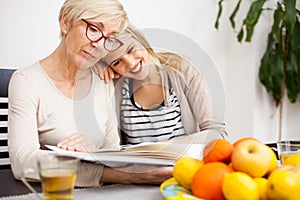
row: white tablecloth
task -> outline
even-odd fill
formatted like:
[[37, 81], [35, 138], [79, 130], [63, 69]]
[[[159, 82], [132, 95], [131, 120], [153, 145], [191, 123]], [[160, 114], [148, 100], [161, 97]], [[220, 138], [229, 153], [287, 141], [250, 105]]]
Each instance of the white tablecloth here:
[[[105, 186], [97, 188], [93, 188], [77, 189], [74, 192], [74, 200], [115, 200], [113, 199], [120, 200], [118, 199], [127, 200], [163, 200], [163, 198], [159, 191], [159, 186], [143, 185], [108, 185], [110, 186]], [[31, 194], [24, 195], [4, 197], [0, 198], [0, 200], [33, 200], [37, 199], [34, 194], [30, 193]]]

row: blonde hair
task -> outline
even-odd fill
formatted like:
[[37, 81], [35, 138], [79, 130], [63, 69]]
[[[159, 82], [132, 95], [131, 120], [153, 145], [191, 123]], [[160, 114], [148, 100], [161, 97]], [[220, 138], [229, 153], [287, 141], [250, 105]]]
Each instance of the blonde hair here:
[[63, 16], [65, 16], [66, 24], [72, 26], [76, 22], [82, 19], [93, 19], [101, 21], [99, 22], [107, 23], [118, 28], [119, 32], [123, 32], [127, 25], [128, 17], [127, 19], [127, 14], [124, 9], [121, 3], [117, 0], [66, 0], [61, 8], [59, 15], [59, 20], [61, 20]]
[[[167, 72], [166, 73], [165, 67], [167, 67], [172, 70], [176, 71], [178, 74], [182, 76], [181, 69], [182, 71], [182, 66], [185, 62], [185, 60], [179, 55], [175, 53], [169, 52], [155, 52], [145, 37], [142, 32], [137, 29], [130, 23], [128, 23], [128, 25], [124, 32], [117, 37], [122, 41], [122, 40], [130, 37], [138, 41], [147, 51], [153, 63], [154, 64], [158, 67], [161, 78], [162, 83], [163, 87], [162, 86], [164, 95], [165, 103], [166, 106], [170, 106], [173, 105], [169, 101], [169, 95], [170, 97], [169, 88], [169, 84]], [[104, 58], [100, 60], [101, 64], [105, 66], [107, 66], [110, 64], [105, 62]]]
[[175, 53], [169, 52], [156, 52], [154, 51], [145, 37], [142, 32], [137, 29], [130, 23], [128, 23], [128, 25], [124, 32], [117, 37], [122, 41], [122, 39], [126, 38], [131, 37], [138, 41], [147, 51], [150, 55], [154, 63], [155, 64], [159, 66], [162, 65], [169, 67], [177, 71], [184, 60], [181, 56]]

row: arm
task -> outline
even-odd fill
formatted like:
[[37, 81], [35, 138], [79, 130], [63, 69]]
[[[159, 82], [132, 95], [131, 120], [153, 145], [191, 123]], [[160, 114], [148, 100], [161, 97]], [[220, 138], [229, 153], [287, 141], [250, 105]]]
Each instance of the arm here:
[[[215, 131], [219, 132], [222, 136], [226, 136], [225, 125], [222, 119], [218, 118], [217, 113], [214, 113], [216, 110], [213, 104], [212, 97], [209, 88], [205, 79], [201, 73], [193, 66], [188, 63], [183, 61], [180, 66], [175, 68], [178, 71], [171, 70], [170, 74], [171, 74], [173, 84], [175, 88], [176, 94], [178, 95], [182, 113], [182, 119], [186, 128], [193, 131], [188, 131], [188, 134], [198, 132], [197, 129], [202, 131], [206, 130], [211, 131]], [[196, 130], [194, 126], [197, 124], [199, 126]]]
[[[24, 169], [29, 168], [37, 169], [36, 162], [36, 154], [40, 148], [38, 133], [37, 128], [37, 120], [36, 116], [38, 103], [38, 98], [33, 87], [28, 79], [19, 73], [15, 73], [12, 77], [10, 81], [9, 90], [9, 98], [8, 131], [9, 129], [8, 140], [9, 154], [11, 162], [12, 171], [17, 179], [20, 179], [22, 175]], [[35, 173], [29, 178], [38, 179], [39, 178], [37, 173]]]
[[[227, 135], [227, 133], [225, 129], [225, 125], [224, 120], [220, 118], [219, 113], [216, 113], [217, 109], [216, 108], [217, 105], [213, 104], [213, 97], [210, 91], [210, 89], [205, 78], [198, 70], [196, 70], [194, 66], [190, 65], [189, 67], [194, 76], [190, 81], [190, 87], [186, 90], [186, 95], [191, 107], [191, 110], [194, 111], [194, 115], [199, 124], [200, 131], [207, 131], [205, 130], [211, 131], [209, 130], [217, 131], [223, 137]], [[191, 72], [188, 70], [189, 74]], [[223, 117], [225, 116], [220, 116]]]
[[139, 172], [130, 172], [123, 170], [119, 169], [115, 169], [107, 167], [104, 168], [102, 176], [100, 180], [101, 183], [113, 183], [132, 184], [159, 184], [166, 180], [167, 179], [172, 177], [173, 169], [173, 167], [157, 167], [147, 170], [145, 170], [145, 166], [138, 166], [143, 168], [144, 169]]
[[[40, 149], [37, 117], [44, 117], [37, 115], [40, 107], [39, 104], [40, 99], [38, 94], [39, 94], [37, 89], [31, 81], [33, 81], [26, 77], [20, 72], [16, 72], [11, 78], [9, 88], [9, 112], [8, 127], [9, 131], [8, 136], [8, 144], [10, 160], [13, 173], [16, 179], [22, 179], [24, 169], [32, 168], [34, 172], [26, 175], [26, 178], [37, 180], [39, 180], [36, 155], [40, 151], [44, 151]], [[78, 175], [76, 181], [76, 186], [83, 186], [87, 187], [92, 186], [98, 186], [103, 169], [103, 165], [97, 165], [83, 162], [78, 165]]]

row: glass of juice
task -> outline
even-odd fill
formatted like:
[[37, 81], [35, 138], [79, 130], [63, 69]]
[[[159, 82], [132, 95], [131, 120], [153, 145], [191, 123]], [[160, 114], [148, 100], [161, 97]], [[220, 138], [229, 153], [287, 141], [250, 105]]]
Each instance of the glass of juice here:
[[77, 158], [59, 155], [55, 153], [46, 153], [38, 156], [38, 169], [39, 171], [43, 194], [45, 200], [54, 200], [58, 199], [65, 200], [69, 200], [73, 199], [73, 193], [75, 185], [76, 176], [78, 160]]
[[288, 157], [295, 154], [300, 154], [300, 141], [297, 141], [293, 140], [289, 141], [285, 140], [286, 141], [281, 141], [277, 142], [277, 147], [278, 155], [280, 159], [280, 163], [283, 164], [284, 164]]

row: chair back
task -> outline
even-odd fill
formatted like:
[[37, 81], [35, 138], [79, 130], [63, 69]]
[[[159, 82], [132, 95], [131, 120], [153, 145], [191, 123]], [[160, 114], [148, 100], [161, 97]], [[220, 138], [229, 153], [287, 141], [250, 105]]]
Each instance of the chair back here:
[[10, 168], [10, 163], [8, 151], [8, 146], [7, 137], [8, 129], [7, 125], [8, 117], [8, 89], [9, 81], [11, 76], [15, 70], [13, 69], [0, 69], [0, 169], [6, 169]]

